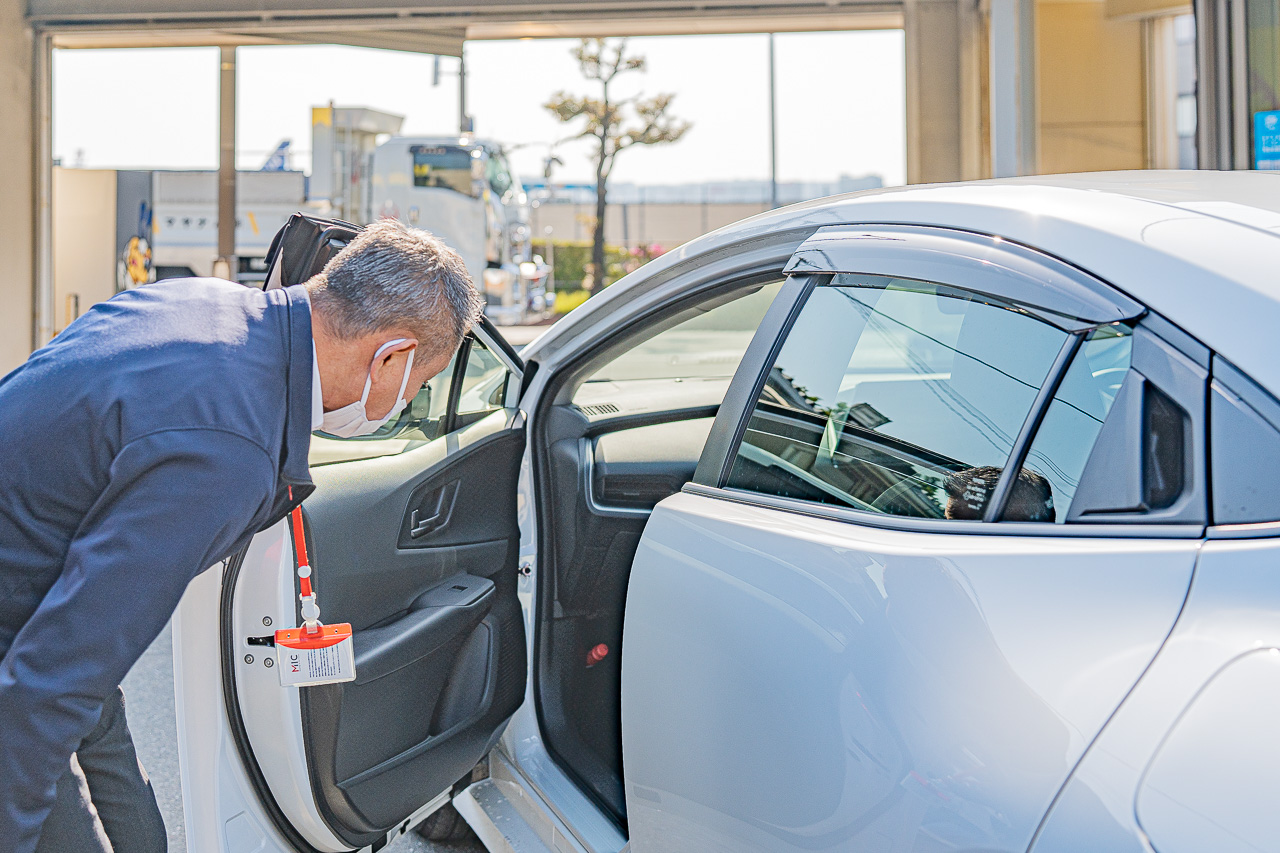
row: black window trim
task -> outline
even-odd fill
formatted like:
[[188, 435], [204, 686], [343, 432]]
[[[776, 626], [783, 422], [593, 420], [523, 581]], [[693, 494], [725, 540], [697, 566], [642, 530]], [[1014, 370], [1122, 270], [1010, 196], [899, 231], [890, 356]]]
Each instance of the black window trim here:
[[465, 376], [467, 364], [469, 358], [473, 336], [468, 334], [463, 340], [455, 356], [454, 365], [445, 412], [443, 417], [444, 425], [441, 435], [447, 435], [457, 429], [458, 413], [462, 381]]
[[[832, 281], [834, 272], [798, 271], [795, 257], [786, 267], [791, 273], [749, 346], [723, 402], [692, 481], [683, 488], [684, 492], [815, 516], [831, 518], [879, 528], [938, 533], [1040, 536], [1152, 538], [1203, 538], [1207, 526], [1202, 523], [1159, 523], [1106, 519], [1094, 523], [1069, 525], [1047, 522], [999, 523], [1014, 483], [1039, 428], [1074, 358], [1087, 336], [1097, 328], [1119, 322], [1136, 329], [1138, 325], [1197, 363], [1207, 361], [1208, 351], [1186, 333], [1114, 290], [1110, 285], [1077, 268], [1069, 267], [1073, 281], [1087, 280], [1094, 295], [1114, 294], [1114, 305], [1128, 317], [1072, 327], [1024, 421], [982, 521], [923, 519], [874, 513], [727, 487], [728, 478], [765, 382], [788, 335], [814, 288]], [[896, 237], [905, 253], [910, 250], [913, 230], [928, 232], [943, 229], [901, 227]], [[898, 278], [892, 269], [881, 264], [874, 273], [856, 272]], [[937, 283], [976, 293], [985, 291], [944, 280]], [[1054, 257], [1041, 254], [1045, 264], [1068, 266]], [[1161, 333], [1174, 329], [1173, 340]], [[1011, 243], [1027, 253], [1036, 251]], [[1052, 286], [1041, 278], [1041, 287]], [[1052, 321], [1036, 312], [1038, 319]]]

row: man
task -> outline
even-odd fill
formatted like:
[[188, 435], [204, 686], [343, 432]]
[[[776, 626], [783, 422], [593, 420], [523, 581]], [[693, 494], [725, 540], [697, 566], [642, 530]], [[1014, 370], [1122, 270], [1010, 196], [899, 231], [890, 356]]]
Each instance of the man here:
[[345, 436], [371, 433], [396, 414], [427, 380], [445, 368], [482, 308], [460, 258], [433, 237], [390, 220], [371, 225], [307, 284], [264, 292], [206, 278], [166, 282], [127, 292], [95, 307], [0, 382], [0, 742], [0, 851], [58, 851], [136, 853], [166, 849], [163, 824], [129, 738], [117, 684], [167, 622], [190, 578], [245, 546], [253, 533], [275, 523], [312, 490], [307, 461], [310, 432], [317, 428]]

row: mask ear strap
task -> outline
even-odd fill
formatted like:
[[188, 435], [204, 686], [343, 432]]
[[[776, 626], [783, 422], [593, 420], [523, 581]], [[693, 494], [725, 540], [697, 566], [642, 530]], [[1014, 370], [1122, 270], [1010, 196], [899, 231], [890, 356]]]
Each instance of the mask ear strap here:
[[408, 385], [416, 351], [416, 347], [409, 350], [405, 371], [398, 394], [397, 400], [403, 400], [405, 391]]
[[[371, 388], [373, 366], [381, 355], [385, 350], [400, 343], [407, 342], [408, 339], [396, 339], [387, 342], [378, 348], [371, 362], [363, 392], [360, 400], [362, 407], [367, 403], [367, 398]], [[400, 391], [402, 397], [405, 385], [407, 385], [409, 374], [409, 370], [407, 367], [404, 379]], [[409, 364], [411, 367], [413, 356], [413, 351], [410, 351]]]

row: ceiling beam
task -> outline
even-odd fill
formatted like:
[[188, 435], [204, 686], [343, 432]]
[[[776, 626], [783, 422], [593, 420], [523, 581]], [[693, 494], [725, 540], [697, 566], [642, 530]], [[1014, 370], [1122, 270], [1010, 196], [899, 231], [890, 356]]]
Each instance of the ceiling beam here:
[[314, 6], [315, 0], [226, 0], [193, 0], [176, 9], [171, 0], [101, 0], [89, 5], [80, 0], [29, 0], [29, 21], [37, 28], [52, 35], [58, 48], [143, 47], [217, 45], [339, 44], [459, 56], [464, 40], [824, 31], [901, 28], [901, 0], [709, 0], [695, 4], [670, 0], [556, 0], [539, 4], [516, 0], [480, 0], [467, 4], [407, 0], [395, 7]]

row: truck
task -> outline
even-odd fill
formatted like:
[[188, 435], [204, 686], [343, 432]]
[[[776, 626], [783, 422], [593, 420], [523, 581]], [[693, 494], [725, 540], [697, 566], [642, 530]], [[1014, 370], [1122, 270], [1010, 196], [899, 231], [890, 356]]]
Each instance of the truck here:
[[[155, 280], [178, 277], [211, 275], [217, 252], [217, 173], [210, 171], [156, 171], [151, 173], [151, 263]], [[292, 214], [304, 208], [306, 201], [305, 177], [300, 171], [241, 171], [237, 173], [237, 211], [235, 231], [236, 280], [246, 284], [263, 282], [266, 270], [265, 256], [274, 236]]]
[[385, 141], [374, 149], [368, 194], [373, 218], [394, 218], [436, 234], [461, 255], [476, 286], [486, 300], [486, 314], [497, 324], [509, 325], [539, 320], [552, 314], [555, 299], [554, 284], [549, 268], [532, 250], [528, 199], [521, 184], [514, 175], [499, 143], [466, 136], [396, 136]]

